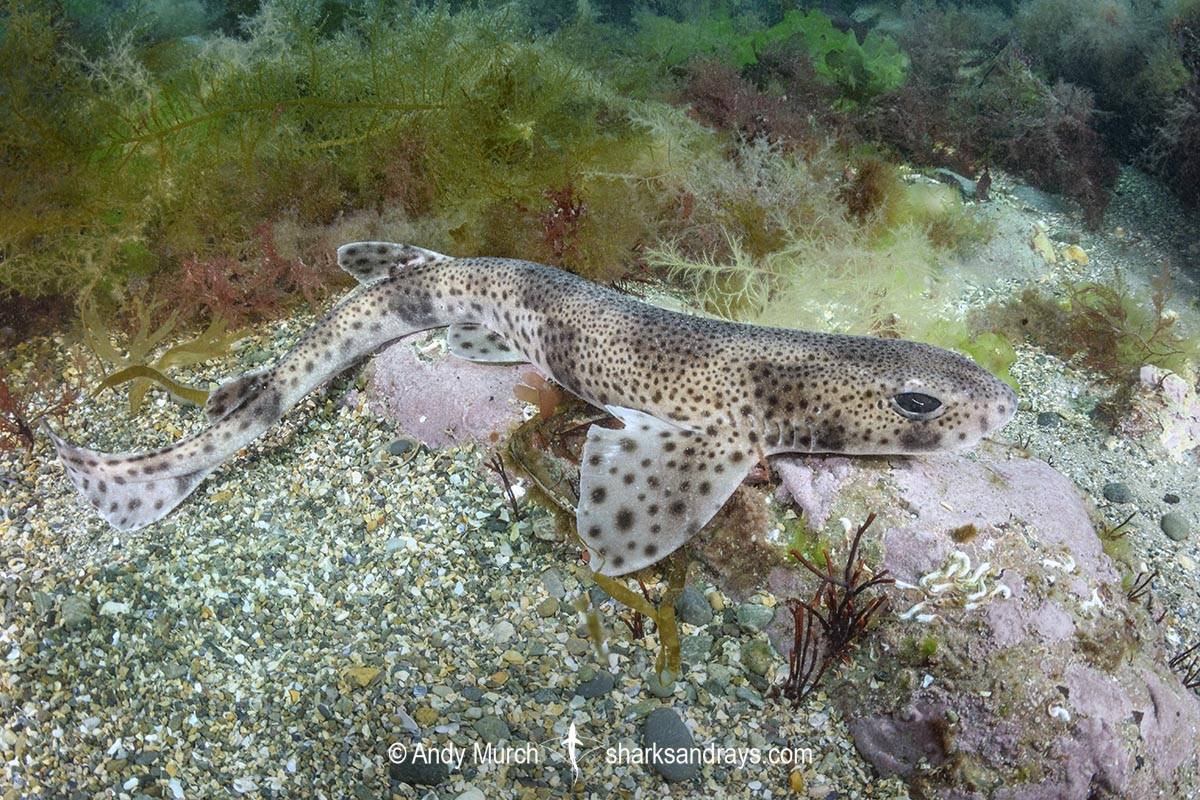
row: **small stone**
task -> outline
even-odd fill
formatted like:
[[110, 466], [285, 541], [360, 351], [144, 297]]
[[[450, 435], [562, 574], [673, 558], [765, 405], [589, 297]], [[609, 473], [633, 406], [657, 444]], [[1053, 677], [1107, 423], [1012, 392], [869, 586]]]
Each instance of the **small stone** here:
[[63, 599], [60, 608], [60, 617], [63, 626], [69, 629], [77, 629], [90, 627], [93, 616], [90, 599], [77, 595], [72, 595]]
[[433, 725], [439, 718], [438, 712], [434, 709], [428, 706], [424, 706], [416, 710], [413, 716], [420, 725], [427, 726]]
[[1110, 482], [1105, 485], [1102, 491], [1104, 498], [1110, 502], [1120, 504], [1132, 503], [1134, 500], [1132, 493], [1126, 484], [1119, 482]]
[[491, 633], [491, 637], [494, 642], [502, 644], [511, 640], [515, 634], [515, 626], [507, 620], [502, 620], [494, 626]]
[[390, 763], [389, 768], [389, 774], [392, 779], [410, 785], [433, 786], [445, 781], [449, 775], [449, 766], [433, 760], [411, 760], [411, 748], [406, 758], [399, 763]]
[[415, 443], [409, 439], [399, 438], [394, 440], [387, 445], [387, 452], [393, 456], [398, 456], [408, 452], [415, 447]]
[[1172, 540], [1177, 542], [1181, 542], [1187, 539], [1189, 535], [1189, 526], [1187, 520], [1182, 513], [1175, 512], [1169, 512], [1163, 515], [1160, 521], [1160, 526], [1163, 532]]
[[532, 532], [535, 538], [541, 541], [554, 542], [558, 542], [563, 540], [563, 534], [558, 528], [556, 521], [552, 516], [546, 515], [535, 518], [532, 523]]
[[705, 684], [706, 688], [714, 694], [723, 694], [725, 689], [730, 685], [733, 675], [733, 671], [731, 668], [719, 663], [709, 664], [707, 669], [709, 677]]
[[759, 709], [764, 708], [765, 703], [762, 697], [759, 693], [748, 687], [744, 686], [740, 686], [735, 689], [735, 696], [747, 702], [754, 707]]
[[547, 569], [541, 576], [542, 582], [549, 596], [556, 599], [561, 600], [565, 595], [565, 589], [561, 575], [556, 569]]
[[1172, 504], [1172, 505], [1180, 503], [1181, 499], [1179, 495], [1174, 493], [1166, 493], [1163, 498], [1163, 501], [1168, 504]]
[[558, 613], [560, 605], [558, 599], [550, 597], [541, 602], [537, 608], [537, 612], [541, 617], [546, 618], [553, 617]]
[[33, 607], [35, 616], [39, 619], [43, 618], [53, 609], [53, 599], [51, 595], [41, 591], [34, 591], [32, 594]]
[[1061, 416], [1056, 412], [1040, 412], [1037, 416], [1036, 420], [1038, 427], [1051, 428], [1055, 428], [1060, 424]]
[[774, 659], [774, 655], [769, 644], [765, 640], [757, 639], [745, 643], [741, 650], [741, 663], [751, 672], [757, 675], [763, 676], [767, 674]]
[[[658, 758], [649, 757], [650, 766], [670, 783], [688, 780], [699, 772], [701, 753], [695, 746], [692, 735], [676, 711], [670, 708], [659, 708], [649, 714], [643, 726], [642, 735], [643, 746], [664, 755]], [[664, 756], [668, 750], [671, 756]]]
[[683, 622], [697, 626], [703, 626], [712, 621], [714, 614], [711, 606], [706, 598], [694, 586], [690, 585], [685, 587], [676, 604], [676, 611], [678, 616]]
[[578, 657], [591, 652], [592, 648], [589, 642], [584, 639], [576, 637], [570, 637], [566, 644], [566, 648], [569, 654]]
[[370, 684], [380, 672], [380, 668], [370, 666], [361, 665], [348, 668], [345, 672], [346, 678], [352, 683], [360, 688], [364, 688]]
[[765, 629], [774, 618], [775, 610], [759, 604], [746, 603], [739, 606], [736, 613], [738, 623], [745, 629], [756, 632]]
[[718, 591], [714, 590], [706, 594], [706, 598], [714, 612], [717, 613], [724, 611], [726, 604], [723, 594]]
[[486, 743], [495, 744], [511, 738], [511, 732], [504, 720], [495, 715], [486, 715], [473, 724], [474, 729]]
[[705, 634], [696, 634], [682, 637], [680, 648], [682, 661], [694, 665], [704, 663], [708, 658], [714, 641], [713, 637]]
[[593, 678], [582, 683], [576, 688], [576, 694], [585, 698], [594, 698], [606, 695], [613, 690], [615, 683], [615, 679], [612, 673], [606, 670], [602, 670], [596, 674]]
[[647, 691], [655, 697], [664, 698], [670, 697], [674, 694], [676, 683], [676, 676], [669, 670], [664, 670], [661, 676], [652, 668], [647, 671], [644, 681]]
[[457, 796], [456, 800], [486, 800], [486, 797], [481, 790], [473, 786], [467, 788], [467, 790]]

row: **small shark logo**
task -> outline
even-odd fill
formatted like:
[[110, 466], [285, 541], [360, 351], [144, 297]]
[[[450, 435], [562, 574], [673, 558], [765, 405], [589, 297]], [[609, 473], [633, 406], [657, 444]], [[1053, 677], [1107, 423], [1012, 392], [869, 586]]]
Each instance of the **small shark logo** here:
[[570, 724], [568, 731], [562, 742], [567, 749], [568, 757], [574, 773], [574, 778], [577, 783], [581, 774], [578, 765], [576, 748], [582, 742], [578, 736], [576, 726], [574, 720]]
[[578, 747], [586, 743], [584, 739], [578, 735], [576, 724], [572, 720], [566, 734], [561, 741], [567, 752], [568, 759], [574, 774], [574, 779], [577, 783], [581, 777], [581, 773], [578, 762], [596, 750], [600, 749], [601, 745], [582, 750]]

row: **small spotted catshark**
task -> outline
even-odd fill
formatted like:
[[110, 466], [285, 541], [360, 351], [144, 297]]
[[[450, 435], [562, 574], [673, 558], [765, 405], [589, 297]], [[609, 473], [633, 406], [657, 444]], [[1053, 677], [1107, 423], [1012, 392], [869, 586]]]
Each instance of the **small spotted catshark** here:
[[917, 342], [770, 328], [702, 318], [665, 310], [545, 265], [500, 258], [454, 258], [400, 243], [362, 242], [339, 247], [339, 264], [362, 284], [308, 331], [274, 366], [242, 376], [216, 389], [205, 406], [210, 426], [169, 446], [145, 453], [106, 455], [53, 438], [71, 481], [101, 515], [120, 530], [138, 529], [167, 515], [211, 472], [269, 428], [301, 398], [344, 369], [388, 343], [418, 331], [447, 326], [450, 352], [469, 360], [496, 363], [530, 362], [573, 394], [607, 410], [623, 424], [622, 430], [592, 425], [583, 451], [577, 526], [593, 569], [610, 576], [643, 568], [675, 550], [708, 523], [757, 462], [776, 453], [915, 454], [970, 447], [1012, 419], [1017, 401], [1011, 388], [961, 355]]

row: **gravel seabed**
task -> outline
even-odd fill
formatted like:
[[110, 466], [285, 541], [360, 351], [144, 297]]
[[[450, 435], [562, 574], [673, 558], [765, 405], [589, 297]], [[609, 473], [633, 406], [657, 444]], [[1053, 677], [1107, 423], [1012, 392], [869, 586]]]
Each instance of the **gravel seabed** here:
[[[797, 711], [764, 697], [765, 682], [742, 666], [741, 648], [757, 637], [735, 621], [739, 598], [776, 606], [782, 597], [733, 598], [706, 587], [717, 617], [701, 630], [683, 623], [685, 653], [709, 653], [692, 661], [672, 696], [655, 697], [646, 681], [658, 642], [631, 640], [610, 602], [602, 608], [616, 680], [613, 691], [591, 699], [574, 694], [604, 666], [586, 641], [574, 600], [588, 590], [574, 547], [534, 536], [546, 513], [530, 506], [518, 522], [483, 462], [491, 453], [471, 445], [435, 452], [420, 447], [389, 455], [396, 431], [370, 414], [350, 374], [308, 398], [277, 428], [210, 478], [167, 520], [131, 535], [117, 535], [79, 502], [45, 440], [32, 453], [0, 452], [0, 574], [4, 579], [0, 628], [2, 798], [406, 797], [722, 797], [907, 798], [899, 780], [880, 780], [858, 757], [839, 717], [820, 693]], [[1138, 557], [1160, 572], [1155, 591], [1168, 641], [1184, 646], [1200, 639], [1197, 467], [1098, 429], [1087, 415], [1097, 390], [1094, 377], [1031, 348], [1020, 348], [1013, 372], [1022, 385], [1022, 409], [1003, 437], [1052, 462], [1095, 500], [1100, 515], [1114, 524], [1135, 513], [1127, 535]], [[791, 779], [787, 767], [705, 766], [693, 781], [669, 785], [647, 766], [606, 764], [603, 748], [639, 744], [644, 717], [664, 704], [680, 712], [698, 744], [760, 750], [775, 746], [811, 748], [814, 760]], [[70, 439], [105, 451], [161, 446], [204, 425], [201, 412], [155, 394], [143, 415], [131, 420], [121, 394], [111, 392], [76, 405], [63, 428]], [[249, 336], [226, 358], [178, 374], [185, 382], [216, 382], [281, 353], [313, 319], [304, 315]], [[464, 765], [433, 787], [403, 784], [387, 759], [390, 744], [463, 747]], [[11, 360], [16, 371], [55, 357], [72, 376], [62, 341], [41, 340], [16, 347]], [[488, 743], [540, 746], [532, 764], [477, 762], [472, 748]], [[1157, 527], [1166, 510], [1181, 512], [1193, 526], [1188, 540], [1173, 543]], [[577, 781], [560, 742], [573, 722], [582, 742]], [[1110, 480], [1128, 484], [1135, 502], [1111, 505], [1101, 495]], [[1041, 412], [1059, 414], [1057, 426], [1037, 425]], [[1105, 243], [1083, 240], [1084, 248], [1103, 254]], [[1167, 492], [1181, 496], [1179, 505], [1164, 504]]]

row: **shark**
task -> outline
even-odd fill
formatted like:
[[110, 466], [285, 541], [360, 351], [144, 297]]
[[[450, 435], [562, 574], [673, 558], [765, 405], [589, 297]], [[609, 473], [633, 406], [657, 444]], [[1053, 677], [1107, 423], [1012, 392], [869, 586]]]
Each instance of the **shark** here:
[[972, 447], [1007, 423], [1016, 412], [1016, 396], [1010, 387], [963, 355], [915, 341], [758, 326], [671, 311], [553, 267], [518, 259], [449, 256], [412, 245], [372, 241], [347, 244], [337, 250], [338, 264], [360, 283], [270, 366], [238, 376], [213, 391], [204, 407], [208, 427], [157, 450], [108, 454], [87, 449], [49, 431], [67, 475], [85, 501], [111, 525], [125, 532], [148, 526], [171, 512], [212, 472], [270, 428], [303, 397], [355, 363], [395, 341], [421, 331], [446, 327], [449, 352], [469, 361], [498, 364], [528, 362], [572, 394], [609, 412], [622, 426], [591, 425], [582, 454], [576, 524], [592, 570], [614, 577], [651, 565], [678, 549], [712, 519], [754, 466], [781, 452], [903, 457]]

